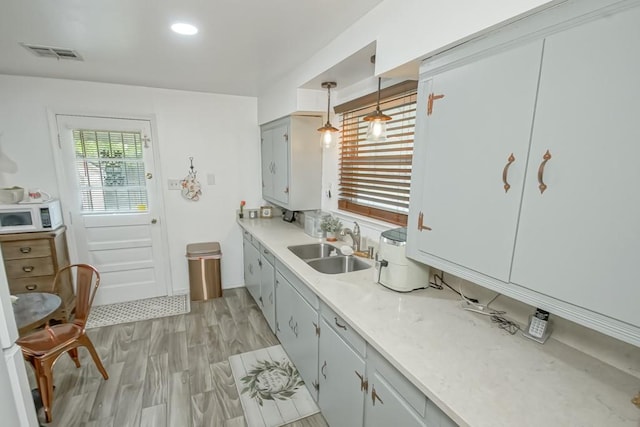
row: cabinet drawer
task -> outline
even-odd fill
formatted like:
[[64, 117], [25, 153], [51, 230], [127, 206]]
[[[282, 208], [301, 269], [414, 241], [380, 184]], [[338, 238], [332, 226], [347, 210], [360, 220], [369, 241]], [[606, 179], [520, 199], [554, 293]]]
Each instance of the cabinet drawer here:
[[43, 257], [39, 258], [35, 258], [12, 260], [5, 261], [5, 265], [7, 277], [11, 279], [16, 278], [23, 278], [30, 277], [51, 275], [55, 274], [53, 262], [50, 257]]
[[2, 242], [2, 252], [5, 260], [9, 260], [29, 258], [46, 257], [51, 255], [51, 248], [48, 240], [39, 239], [41, 240], [30, 240], [7, 242]]
[[281, 274], [292, 286], [296, 290], [297, 290], [312, 307], [317, 310], [319, 307], [319, 300], [315, 293], [305, 284], [296, 275], [283, 265], [279, 262], [276, 263], [276, 268]]
[[271, 251], [263, 246], [261, 245], [260, 244], [261, 250], [261, 254], [270, 264], [274, 265], [275, 261], [275, 257]]
[[23, 278], [11, 279], [9, 282], [9, 287], [11, 294], [15, 294], [31, 292], [43, 292], [54, 293], [54, 274], [49, 276], [43, 276], [28, 278]]
[[364, 357], [366, 349], [366, 341], [345, 321], [330, 308], [322, 302], [320, 308], [323, 317], [329, 326], [331, 324], [332, 329], [359, 354]]

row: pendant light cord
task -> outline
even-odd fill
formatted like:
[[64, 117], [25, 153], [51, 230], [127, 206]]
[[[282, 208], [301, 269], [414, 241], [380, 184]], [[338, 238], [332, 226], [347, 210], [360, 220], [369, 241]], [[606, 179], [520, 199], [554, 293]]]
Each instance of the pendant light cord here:
[[380, 105], [381, 87], [381, 77], [379, 77], [378, 82], [377, 102], [377, 106], [376, 110], [379, 111], [380, 111]]
[[331, 89], [330, 85], [327, 87], [328, 91], [328, 96], [327, 113], [327, 125], [331, 124], [330, 123], [330, 89]]

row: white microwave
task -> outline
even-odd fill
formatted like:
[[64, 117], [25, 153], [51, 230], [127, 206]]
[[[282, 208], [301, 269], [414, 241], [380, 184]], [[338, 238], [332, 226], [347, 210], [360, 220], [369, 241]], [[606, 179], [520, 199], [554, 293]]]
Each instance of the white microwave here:
[[0, 234], [28, 232], [36, 232], [53, 230], [63, 225], [63, 221], [60, 200], [53, 199], [48, 201], [39, 203], [11, 204], [0, 204]]

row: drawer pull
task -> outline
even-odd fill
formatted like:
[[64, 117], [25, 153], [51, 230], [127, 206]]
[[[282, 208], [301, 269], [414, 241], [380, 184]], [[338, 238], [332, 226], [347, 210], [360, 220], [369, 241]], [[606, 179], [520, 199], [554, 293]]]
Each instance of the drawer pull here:
[[325, 360], [324, 363], [321, 368], [321, 373], [325, 379], [327, 378], [326, 375], [325, 370], [327, 366], [327, 362]]
[[544, 169], [547, 162], [552, 157], [548, 149], [545, 154], [543, 156], [543, 160], [540, 165], [538, 170], [538, 174], [539, 190], [542, 195], [547, 188], [547, 185], [543, 182]]
[[508, 182], [508, 172], [510, 165], [516, 160], [512, 152], [511, 154], [508, 158], [508, 162], [507, 163], [504, 167], [502, 177], [504, 185], [503, 187], [505, 191], [505, 194], [509, 190], [511, 186]]
[[22, 270], [27, 273], [33, 272], [34, 268], [33, 266], [24, 266], [23, 265]]
[[26, 254], [30, 253], [32, 249], [31, 247], [22, 247], [19, 249], [21, 253]]
[[339, 323], [337, 317], [334, 317], [334, 319], [336, 326], [346, 331], [347, 329], [347, 327], [346, 326]]
[[293, 331], [297, 339], [298, 335], [298, 323], [296, 322], [293, 328]]
[[30, 291], [33, 291], [37, 289], [37, 285], [36, 284], [32, 284], [30, 285], [26, 285], [25, 288]]

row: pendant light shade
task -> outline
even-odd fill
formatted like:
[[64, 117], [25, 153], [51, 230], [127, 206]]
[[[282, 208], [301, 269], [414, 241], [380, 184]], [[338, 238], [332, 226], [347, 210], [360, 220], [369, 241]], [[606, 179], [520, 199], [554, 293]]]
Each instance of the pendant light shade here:
[[381, 78], [378, 79], [377, 105], [375, 111], [365, 116], [362, 120], [369, 122], [366, 139], [367, 141], [376, 142], [382, 142], [386, 140], [386, 122], [392, 119], [390, 116], [384, 114], [380, 109]]
[[321, 140], [323, 148], [331, 148], [334, 144], [335, 135], [339, 130], [333, 126], [330, 122], [330, 89], [337, 86], [336, 82], [324, 82], [320, 85], [324, 88], [327, 88], [328, 93], [327, 108], [327, 121], [324, 126], [318, 128], [318, 131], [321, 132]]

